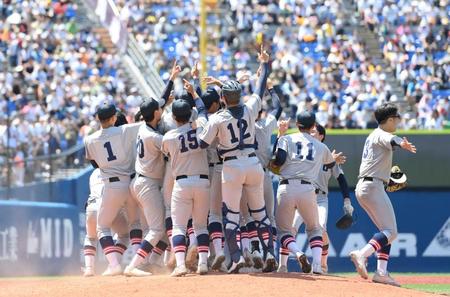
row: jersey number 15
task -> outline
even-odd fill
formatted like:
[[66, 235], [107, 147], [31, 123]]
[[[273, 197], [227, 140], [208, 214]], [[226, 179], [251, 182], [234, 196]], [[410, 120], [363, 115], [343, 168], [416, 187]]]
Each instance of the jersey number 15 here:
[[[187, 133], [186, 138], [185, 135], [180, 135], [179, 138], [181, 144], [181, 148], [180, 152], [182, 153], [190, 151], [189, 150], [189, 149], [193, 150], [198, 148], [199, 146], [198, 141], [196, 135], [196, 130], [192, 130], [188, 132]], [[187, 141], [186, 140], [187, 137]], [[186, 143], [187, 142], [187, 146]]]

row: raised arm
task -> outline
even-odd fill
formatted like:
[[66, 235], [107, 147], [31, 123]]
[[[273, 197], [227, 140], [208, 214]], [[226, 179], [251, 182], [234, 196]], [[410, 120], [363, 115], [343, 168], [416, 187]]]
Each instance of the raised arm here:
[[164, 101], [164, 107], [169, 101], [170, 94], [173, 88], [175, 78], [176, 78], [181, 71], [181, 68], [178, 64], [177, 66], [177, 61], [175, 60], [172, 68], [171, 71], [168, 83], [167, 83], [162, 95], [163, 96], [161, 96]]
[[261, 98], [263, 97], [266, 86], [267, 80], [269, 73], [269, 66], [268, 62], [270, 57], [266, 50], [265, 52], [263, 45], [262, 47], [261, 45], [261, 50], [259, 54], [258, 53], [258, 58], [260, 62], [261, 71], [261, 75], [259, 77], [255, 87], [254, 94], [256, 94]]
[[268, 79], [267, 82], [267, 87], [272, 100], [272, 110], [269, 112], [278, 120], [280, 117], [282, 112], [282, 108], [280, 100], [276, 92], [273, 87], [272, 83], [270, 79]]
[[198, 61], [196, 61], [193, 68], [191, 70], [191, 75], [193, 79], [194, 83], [194, 88], [199, 96], [201, 97], [202, 95], [202, 90], [201, 88], [199, 76]]

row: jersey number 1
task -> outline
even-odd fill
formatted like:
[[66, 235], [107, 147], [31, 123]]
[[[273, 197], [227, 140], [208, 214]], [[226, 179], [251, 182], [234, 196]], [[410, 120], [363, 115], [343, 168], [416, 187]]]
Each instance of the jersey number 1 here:
[[114, 154], [112, 150], [111, 144], [109, 141], [105, 143], [104, 146], [107, 151], [108, 155], [107, 161], [113, 161], [117, 159], [117, 158]]

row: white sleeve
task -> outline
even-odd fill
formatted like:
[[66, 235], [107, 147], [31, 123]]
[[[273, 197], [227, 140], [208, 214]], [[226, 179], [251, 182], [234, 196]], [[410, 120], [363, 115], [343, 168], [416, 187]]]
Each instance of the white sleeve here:
[[169, 156], [169, 149], [170, 143], [169, 139], [165, 136], [163, 136], [161, 146], [161, 150], [164, 155]]
[[323, 146], [325, 150], [325, 151], [323, 159], [323, 164], [327, 165], [328, 164], [335, 162], [335, 161], [330, 150], [329, 149], [326, 145], [323, 145]]
[[257, 118], [259, 113], [261, 110], [262, 106], [262, 102], [260, 97], [256, 94], [252, 94], [250, 98], [245, 104], [249, 111], [251, 115], [255, 118]]
[[212, 116], [208, 122], [206, 123], [199, 136], [199, 139], [206, 143], [210, 145], [218, 135], [218, 127], [216, 117]]

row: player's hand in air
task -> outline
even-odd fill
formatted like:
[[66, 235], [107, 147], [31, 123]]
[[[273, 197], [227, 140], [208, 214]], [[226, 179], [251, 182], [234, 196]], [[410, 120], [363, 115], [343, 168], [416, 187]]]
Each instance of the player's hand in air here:
[[188, 80], [184, 79], [183, 78], [184, 88], [187, 92], [188, 93], [194, 98], [198, 97], [198, 96], [195, 91], [193, 86]]
[[222, 82], [218, 79], [214, 77], [210, 76], [209, 76], [202, 78], [203, 82], [204, 82], [208, 85], [216, 85], [220, 87], [222, 87]]
[[336, 153], [336, 152], [334, 149], [332, 152], [333, 159], [335, 160], [336, 164], [339, 164], [340, 165], [345, 163], [346, 161], [346, 156], [344, 156], [342, 152]]
[[193, 79], [195, 79], [199, 78], [199, 73], [198, 62], [197, 60], [191, 70], [191, 75]]
[[276, 136], [280, 137], [286, 134], [286, 133], [289, 128], [290, 118], [286, 119], [288, 120], [282, 120], [278, 121], [278, 135]]
[[402, 148], [409, 151], [413, 153], [416, 153], [416, 149], [415, 145], [414, 145], [408, 141], [406, 137], [403, 137], [403, 141], [400, 144], [401, 148]]
[[270, 57], [267, 51], [265, 50], [263, 45], [261, 45], [260, 53], [258, 53], [258, 59], [260, 62], [261, 63], [268, 63], [270, 58]]
[[250, 79], [250, 75], [247, 73], [245, 73], [239, 77], [238, 80], [239, 83], [242, 84]]
[[181, 71], [181, 67], [178, 65], [176, 60], [175, 59], [171, 70], [171, 71], [170, 75], [169, 80], [173, 81], [178, 75]]

